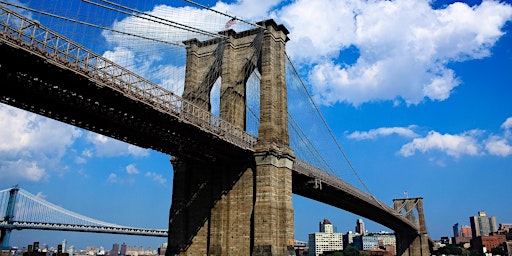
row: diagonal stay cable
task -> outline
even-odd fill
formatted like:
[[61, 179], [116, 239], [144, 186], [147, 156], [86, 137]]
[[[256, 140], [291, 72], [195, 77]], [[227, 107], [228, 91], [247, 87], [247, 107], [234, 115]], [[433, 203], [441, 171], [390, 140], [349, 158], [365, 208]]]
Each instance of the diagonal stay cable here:
[[[193, 27], [160, 17], [146, 13], [141, 11], [106, 0], [99, 0], [110, 5], [127, 10], [133, 12], [131, 13], [124, 11], [105, 5], [100, 4], [89, 0], [80, 0], [103, 8], [115, 11], [132, 16], [143, 19], [151, 21], [159, 24], [168, 25], [179, 29], [201, 34], [206, 35], [212, 37], [216, 37], [227, 38], [227, 36], [210, 32]], [[139, 15], [132, 14], [134, 13], [138, 14]], [[152, 18], [153, 19], [146, 18], [148, 17]], [[147, 17], [142, 17], [146, 15]]]
[[133, 34], [117, 30], [112, 29], [107, 27], [101, 26], [86, 22], [78, 20], [65, 17], [51, 13], [34, 9], [32, 8], [0, 0], [0, 4], [3, 4], [11, 6], [33, 12], [37, 13], [54, 18], [77, 23], [78, 24], [84, 25], [113, 32], [129, 36], [131, 36], [143, 39], [157, 42], [175, 46], [184, 47], [186, 47], [184, 45], [176, 43], [161, 40], [147, 37]]
[[349, 166], [349, 167], [354, 174], [355, 174], [359, 181], [368, 193], [373, 196], [371, 192], [362, 179], [352, 164], [336, 139], [332, 131], [328, 125], [327, 122], [321, 113], [319, 109], [313, 100], [310, 93], [309, 92], [305, 86], [296, 69], [292, 63], [288, 55], [286, 53], [286, 56], [290, 64], [293, 71], [298, 78], [302, 87], [308, 96], [318, 116], [319, 116], [327, 130], [329, 134], [333, 140], [337, 148], [341, 153], [343, 157]]
[[333, 175], [335, 174], [335, 172], [331, 165], [328, 162], [318, 150], [311, 141], [310, 139], [301, 128], [298, 124], [297, 122], [291, 114], [288, 115], [288, 116], [291, 122], [290, 122], [292, 129], [294, 129], [300, 138], [300, 139], [314, 158], [318, 161], [324, 164]]

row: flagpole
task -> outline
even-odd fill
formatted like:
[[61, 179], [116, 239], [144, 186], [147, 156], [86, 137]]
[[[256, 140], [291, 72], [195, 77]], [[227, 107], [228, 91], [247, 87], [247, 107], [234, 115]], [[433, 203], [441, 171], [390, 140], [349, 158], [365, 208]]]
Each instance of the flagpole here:
[[264, 29], [266, 29], [266, 28], [257, 24], [245, 21], [246, 20], [238, 19], [237, 17], [221, 12], [210, 8], [201, 4], [194, 2], [191, 0], [183, 0], [185, 1], [192, 4], [208, 10], [222, 15], [241, 22], [254, 26]]

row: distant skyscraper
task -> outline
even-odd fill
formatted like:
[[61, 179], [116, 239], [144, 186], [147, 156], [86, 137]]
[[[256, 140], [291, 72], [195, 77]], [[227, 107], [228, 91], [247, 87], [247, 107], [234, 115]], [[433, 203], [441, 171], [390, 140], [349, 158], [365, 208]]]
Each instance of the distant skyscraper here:
[[67, 242], [65, 238], [62, 242], [62, 252], [64, 253], [68, 252], [66, 251], [67, 249]]
[[115, 243], [114, 243], [111, 251], [109, 252], [110, 256], [117, 256], [119, 252], [119, 244]]
[[365, 228], [364, 223], [362, 219], [358, 219], [356, 223], [355, 232], [360, 234], [363, 235], [365, 234]]
[[122, 255], [122, 256], [126, 255], [127, 250], [127, 246], [123, 241], [123, 244], [121, 246], [120, 255]]
[[499, 229], [496, 223], [496, 217], [494, 216], [486, 216], [486, 213], [483, 211], [479, 211], [477, 216], [471, 216], [470, 219], [471, 226], [472, 232], [472, 237], [475, 238], [481, 236], [487, 236], [491, 233], [495, 232]]

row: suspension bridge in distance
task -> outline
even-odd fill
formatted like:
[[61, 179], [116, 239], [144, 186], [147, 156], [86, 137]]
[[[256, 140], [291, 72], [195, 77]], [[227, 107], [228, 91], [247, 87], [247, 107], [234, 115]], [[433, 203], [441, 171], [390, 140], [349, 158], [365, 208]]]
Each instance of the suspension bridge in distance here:
[[2, 249], [9, 248], [9, 235], [12, 230], [17, 230], [30, 229], [98, 233], [117, 234], [141, 236], [167, 237], [169, 232], [165, 229], [160, 230], [156, 229], [136, 228], [109, 223], [84, 216], [65, 209], [32, 194], [25, 190], [16, 186], [8, 189], [0, 190], [0, 213], [3, 217], [0, 221], [0, 243]]
[[[346, 210], [379, 223], [395, 231], [398, 255], [429, 255], [429, 239], [423, 214], [422, 198], [395, 199], [392, 207], [294, 154], [300, 148], [290, 148], [288, 125], [286, 66], [291, 65], [285, 54], [288, 30], [272, 20], [261, 21], [256, 28], [239, 33], [231, 30], [219, 33], [219, 38], [202, 41], [195, 39], [184, 42], [187, 48], [187, 67], [183, 97], [161, 87], [41, 25], [0, 4], [0, 102], [23, 109], [145, 148], [149, 148], [171, 155], [174, 172], [174, 180], [168, 232], [119, 226], [94, 220], [51, 207], [43, 201], [17, 188], [2, 191], [49, 208], [52, 221], [44, 221], [45, 215], [32, 216], [24, 220], [20, 219], [23, 214], [13, 212], [15, 200], [10, 195], [1, 225], [3, 239], [8, 236], [8, 230], [31, 228], [106, 233], [161, 236], [168, 236], [168, 255], [285, 255], [293, 238], [293, 208], [290, 197], [293, 193]], [[261, 74], [259, 127], [257, 136], [247, 133], [245, 125], [245, 83], [255, 70]], [[219, 118], [210, 112], [208, 95], [218, 77], [222, 77]], [[208, 94], [197, 95], [198, 90]]]

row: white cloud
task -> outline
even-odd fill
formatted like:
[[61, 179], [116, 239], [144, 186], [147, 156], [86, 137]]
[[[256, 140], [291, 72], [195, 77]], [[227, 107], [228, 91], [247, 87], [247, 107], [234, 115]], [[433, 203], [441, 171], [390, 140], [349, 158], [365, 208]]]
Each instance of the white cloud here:
[[149, 177], [156, 182], [162, 185], [165, 185], [167, 181], [167, 179], [163, 178], [164, 177], [160, 174], [159, 174], [152, 172], [146, 172], [145, 176], [148, 177]]
[[42, 192], [38, 192], [36, 195], [36, 197], [43, 199], [44, 199], [48, 196], [46, 195]]
[[480, 146], [475, 136], [481, 132], [475, 130], [456, 135], [448, 134], [441, 134], [435, 131], [430, 131], [426, 137], [412, 139], [413, 141], [402, 146], [399, 152], [402, 156], [408, 157], [414, 155], [416, 151], [424, 153], [431, 151], [440, 151], [457, 158], [463, 155], [469, 155], [473, 156], [480, 155]]
[[374, 129], [367, 131], [356, 131], [348, 135], [347, 134], [347, 138], [359, 140], [375, 139], [379, 137], [387, 136], [395, 134], [403, 137], [410, 138], [418, 137], [419, 135], [412, 130], [417, 126], [412, 125], [408, 127], [385, 127]]
[[500, 135], [491, 135], [485, 142], [485, 148], [489, 154], [505, 157], [512, 155], [512, 147], [511, 142], [512, 136], [512, 131], [510, 130], [512, 127], [512, 117], [508, 117], [502, 124], [500, 128], [504, 130], [504, 134]]
[[81, 136], [81, 131], [74, 127], [24, 111], [5, 105], [0, 105], [0, 176], [2, 179], [25, 180], [36, 182], [48, 177], [49, 173], [45, 170], [50, 167], [54, 167], [59, 164], [61, 159], [69, 148], [73, 145], [74, 141]]
[[264, 1], [246, 0], [239, 0], [232, 4], [226, 4], [223, 2], [217, 2], [213, 9], [223, 12], [228, 13], [231, 15], [237, 16], [244, 19], [251, 20], [257, 19], [259, 21], [265, 19], [261, 17], [268, 17], [267, 13], [274, 8], [279, 4], [280, 4], [281, 0], [268, 0]]
[[149, 150], [138, 147], [124, 142], [109, 138], [109, 137], [91, 132], [88, 132], [86, 139], [94, 145], [94, 151], [96, 156], [103, 157], [133, 156], [136, 157], [145, 157], [149, 155]]
[[512, 117], [508, 117], [506, 120], [501, 126], [502, 129], [508, 129], [512, 128]]
[[125, 168], [127, 173], [130, 174], [138, 174], [139, 172], [137, 168], [136, 168], [134, 164], [128, 164], [130, 165], [126, 166], [126, 168]]
[[83, 150], [80, 156], [76, 156], [75, 159], [75, 163], [80, 164], [85, 164], [88, 160], [89, 159], [93, 157], [93, 153], [90, 150], [86, 149], [87, 150]]
[[107, 179], [108, 182], [111, 183], [119, 183], [120, 181], [115, 173], [110, 173]]
[[[283, 8], [278, 14], [291, 31], [290, 36], [292, 40], [288, 44], [288, 52], [296, 62], [311, 63], [312, 68], [309, 79], [315, 96], [321, 103], [328, 104], [339, 102], [346, 102], [356, 105], [375, 100], [392, 100], [400, 99], [409, 104], [418, 104], [426, 98], [441, 101], [447, 99], [453, 91], [461, 82], [454, 72], [446, 66], [451, 62], [482, 58], [490, 55], [490, 50], [494, 44], [503, 34], [501, 29], [507, 21], [512, 20], [512, 7], [508, 4], [491, 1], [484, 1], [478, 6], [470, 7], [464, 3], [454, 3], [443, 9], [435, 10], [424, 0], [369, 1], [299, 0]], [[354, 64], [341, 62], [336, 58], [352, 45], [360, 51]]]
[[485, 143], [485, 149], [490, 153], [488, 154], [496, 155], [504, 157], [508, 156], [512, 154], [512, 147], [506, 139], [498, 136], [490, 136], [490, 137]]
[[45, 168], [43, 168], [33, 161], [22, 159], [14, 161], [6, 160], [0, 160], [0, 180], [20, 181], [24, 181], [37, 182], [43, 180], [49, 176]]

